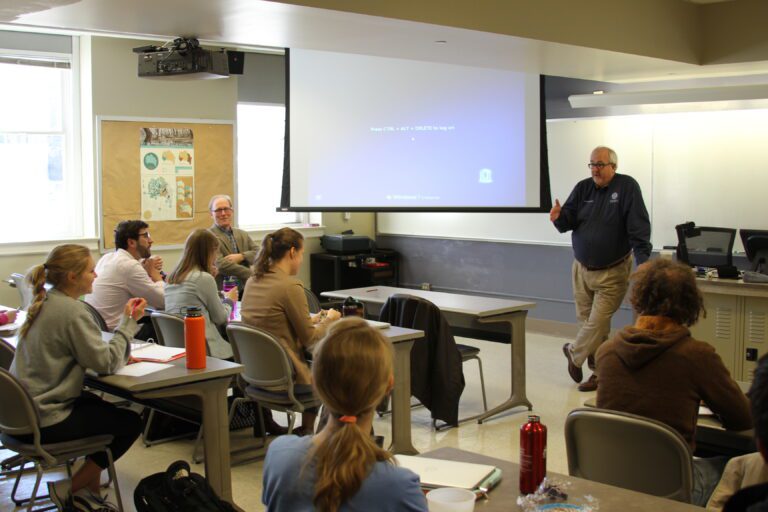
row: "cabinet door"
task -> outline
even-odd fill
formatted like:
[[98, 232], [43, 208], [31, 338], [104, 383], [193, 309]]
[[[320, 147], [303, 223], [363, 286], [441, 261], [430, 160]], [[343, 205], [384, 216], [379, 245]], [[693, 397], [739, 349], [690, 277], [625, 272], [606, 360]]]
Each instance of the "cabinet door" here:
[[739, 297], [719, 294], [703, 293], [704, 303], [707, 314], [706, 318], [700, 317], [698, 323], [691, 328], [692, 337], [710, 343], [715, 349], [734, 378], [739, 379], [737, 360], [741, 325], [739, 321]]
[[[743, 350], [739, 357], [741, 358], [743, 362], [740, 380], [751, 382], [757, 359], [765, 353], [768, 342], [768, 298], [747, 297], [745, 301], [744, 323]], [[747, 349], [756, 349], [757, 352], [755, 361], [747, 361]]]

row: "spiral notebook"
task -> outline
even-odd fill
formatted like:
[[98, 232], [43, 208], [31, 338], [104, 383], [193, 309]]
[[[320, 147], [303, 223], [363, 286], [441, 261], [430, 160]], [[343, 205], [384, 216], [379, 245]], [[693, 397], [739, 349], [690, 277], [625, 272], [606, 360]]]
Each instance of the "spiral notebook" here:
[[169, 362], [185, 356], [185, 349], [181, 348], [169, 347], [152, 343], [147, 343], [131, 342], [131, 350], [130, 361], [137, 362], [141, 361], [163, 363]]

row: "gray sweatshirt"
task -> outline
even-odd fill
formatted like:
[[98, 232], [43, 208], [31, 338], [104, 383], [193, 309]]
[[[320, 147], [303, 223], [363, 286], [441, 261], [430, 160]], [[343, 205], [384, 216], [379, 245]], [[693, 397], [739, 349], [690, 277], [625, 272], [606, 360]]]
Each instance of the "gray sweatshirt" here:
[[111, 342], [102, 341], [101, 332], [84, 305], [78, 300], [72, 298], [54, 288], [48, 292], [38, 316], [25, 336], [19, 339], [15, 356], [10, 370], [24, 385], [38, 406], [41, 419], [41, 427], [46, 427], [59, 423], [67, 418], [72, 410], [72, 403], [81, 395], [86, 368], [101, 374], [111, 374], [125, 365], [130, 354], [130, 341], [138, 330], [138, 325], [132, 318], [122, 316]]

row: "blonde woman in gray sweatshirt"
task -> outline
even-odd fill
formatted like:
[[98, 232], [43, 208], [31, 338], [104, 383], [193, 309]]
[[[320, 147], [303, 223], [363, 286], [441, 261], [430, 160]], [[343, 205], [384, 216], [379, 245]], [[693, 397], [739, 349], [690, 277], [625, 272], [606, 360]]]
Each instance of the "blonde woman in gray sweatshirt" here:
[[[96, 275], [94, 262], [87, 247], [66, 243], [53, 249], [44, 263], [31, 269], [26, 279], [33, 287], [34, 299], [28, 310], [27, 318], [21, 329], [15, 357], [10, 370], [23, 384], [33, 398], [39, 410], [41, 443], [63, 442], [96, 435], [108, 434], [115, 437], [109, 447], [115, 460], [124, 454], [141, 432], [140, 417], [132, 411], [118, 408], [83, 389], [85, 370], [91, 369], [101, 374], [111, 374], [125, 365], [130, 354], [130, 341], [138, 328], [136, 321], [143, 315], [146, 300], [132, 297], [125, 306], [123, 315], [110, 342], [102, 341], [101, 333], [79, 297], [90, 292]], [[48, 483], [51, 500], [62, 510], [66, 508], [108, 510], [116, 509], [99, 491], [101, 472], [108, 467], [107, 454], [103, 452], [90, 455], [71, 479]], [[18, 436], [22, 441], [32, 442], [30, 434]], [[45, 283], [53, 286], [46, 292]]]

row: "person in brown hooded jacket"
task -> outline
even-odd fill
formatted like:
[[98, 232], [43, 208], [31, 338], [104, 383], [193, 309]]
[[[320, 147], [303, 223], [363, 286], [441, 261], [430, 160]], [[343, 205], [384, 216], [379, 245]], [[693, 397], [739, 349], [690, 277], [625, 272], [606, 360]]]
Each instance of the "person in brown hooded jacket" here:
[[[702, 297], [697, 287], [694, 275], [688, 266], [668, 260], [656, 259], [641, 265], [632, 277], [633, 285], [630, 301], [638, 316], [635, 325], [626, 327], [599, 348], [596, 359], [598, 380], [597, 407], [628, 412], [661, 421], [678, 431], [691, 447], [691, 453], [695, 450], [695, 431], [699, 406], [702, 401], [721, 418], [725, 429], [746, 430], [752, 427], [748, 400], [730, 375], [721, 358], [710, 344], [692, 338], [688, 327], [695, 324], [703, 307]], [[700, 459], [694, 458], [694, 503], [704, 506], [719, 479], [727, 458]]]

